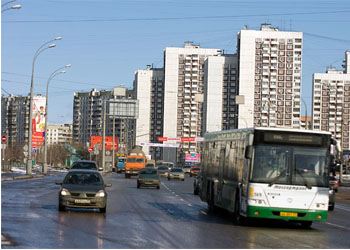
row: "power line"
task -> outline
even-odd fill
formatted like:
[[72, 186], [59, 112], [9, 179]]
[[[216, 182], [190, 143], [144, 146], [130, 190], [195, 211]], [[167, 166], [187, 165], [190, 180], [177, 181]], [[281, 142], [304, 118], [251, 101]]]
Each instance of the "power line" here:
[[94, 22], [112, 22], [135, 21], [165, 21], [188, 20], [212, 19], [228, 19], [232, 18], [251, 17], [256, 17], [277, 16], [281, 16], [304, 15], [328, 14], [345, 13], [350, 12], [350, 9], [342, 9], [344, 10], [326, 11], [302, 12], [283, 13], [261, 14], [236, 15], [214, 16], [200, 16], [178, 17], [162, 17], [140, 18], [117, 18], [95, 19], [79, 19], [73, 20], [75, 19], [51, 20], [24, 20], [4, 21], [4, 23], [71, 23]]

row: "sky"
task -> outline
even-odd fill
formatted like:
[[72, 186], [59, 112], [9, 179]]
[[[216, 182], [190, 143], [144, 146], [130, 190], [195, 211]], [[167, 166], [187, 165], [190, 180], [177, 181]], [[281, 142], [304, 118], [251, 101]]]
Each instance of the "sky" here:
[[[270, 23], [281, 30], [303, 32], [302, 81], [302, 96], [308, 107], [308, 114], [311, 114], [312, 82], [312, 74], [325, 72], [327, 67], [331, 66], [341, 69], [345, 51], [350, 48], [350, 0], [299, 0], [293, 1], [279, 0], [115, 0], [16, 0], [13, 4], [22, 4], [22, 9], [3, 11], [1, 20], [1, 94], [26, 95], [30, 92], [30, 83], [33, 58], [36, 50], [44, 43], [58, 36], [63, 36], [62, 40], [56, 42], [57, 47], [43, 51], [35, 61], [34, 82], [34, 93], [45, 95], [47, 79], [55, 70], [68, 64], [72, 65], [65, 74], [59, 74], [49, 82], [49, 124], [72, 123], [73, 101], [74, 92], [89, 91], [94, 88], [101, 90], [108, 90], [121, 85], [132, 89], [135, 71], [151, 64], [155, 67], [163, 67], [163, 50], [167, 47], [182, 47], [185, 41], [192, 41], [204, 48], [213, 48], [222, 49], [227, 53], [236, 53], [237, 33], [246, 25], [250, 29], [259, 29], [262, 23]], [[303, 106], [301, 112], [306, 113]]]

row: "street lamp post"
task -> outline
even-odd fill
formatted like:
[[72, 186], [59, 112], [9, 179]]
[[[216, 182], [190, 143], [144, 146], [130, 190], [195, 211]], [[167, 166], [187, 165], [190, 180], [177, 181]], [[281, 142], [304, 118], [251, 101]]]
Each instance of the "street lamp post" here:
[[48, 133], [47, 129], [48, 123], [48, 89], [50, 81], [55, 77], [60, 74], [66, 73], [65, 69], [64, 71], [63, 69], [71, 67], [71, 64], [68, 64], [56, 70], [51, 74], [47, 81], [46, 90], [46, 100], [45, 111], [46, 109], [45, 116], [45, 127], [44, 132], [45, 130], [44, 143], [44, 157], [43, 168], [42, 170], [43, 174], [47, 174], [47, 156], [48, 138]]
[[1, 5], [2, 8], [1, 13], [2, 13], [9, 10], [14, 9], [21, 9], [22, 6], [19, 4], [12, 5], [11, 7], [7, 7], [5, 6], [11, 3], [16, 1], [17, 0], [12, 0], [10, 1], [9, 1]]
[[47, 42], [46, 42], [39, 47], [35, 53], [34, 56], [32, 63], [31, 85], [30, 88], [30, 98], [29, 117], [29, 121], [28, 142], [28, 156], [26, 170], [26, 174], [31, 175], [32, 173], [32, 116], [33, 116], [32, 112], [33, 106], [33, 99], [34, 95], [33, 91], [34, 87], [33, 88], [34, 82], [34, 70], [35, 62], [37, 58], [41, 53], [47, 49], [53, 48], [57, 45], [53, 43], [52, 42], [63, 39], [61, 38], [63, 37], [57, 37], [53, 39]]

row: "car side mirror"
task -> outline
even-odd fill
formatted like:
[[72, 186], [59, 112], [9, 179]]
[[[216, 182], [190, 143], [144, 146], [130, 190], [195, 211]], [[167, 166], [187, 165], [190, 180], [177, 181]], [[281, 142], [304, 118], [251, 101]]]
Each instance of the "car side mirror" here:
[[253, 147], [249, 145], [250, 146], [246, 146], [245, 151], [245, 158], [248, 159], [252, 159]]
[[62, 182], [55, 182], [56, 185], [62, 185]]
[[105, 183], [105, 187], [111, 187], [113, 185], [110, 183], [106, 184]]

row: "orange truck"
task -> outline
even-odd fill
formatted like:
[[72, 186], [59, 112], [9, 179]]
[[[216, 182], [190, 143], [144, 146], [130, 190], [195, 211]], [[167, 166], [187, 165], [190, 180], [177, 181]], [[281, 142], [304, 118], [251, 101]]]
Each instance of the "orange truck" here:
[[137, 148], [133, 149], [132, 149], [126, 158], [125, 167], [125, 178], [130, 178], [130, 176], [137, 175], [141, 169], [145, 168], [147, 160], [146, 156], [142, 150], [143, 149]]

